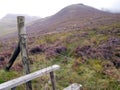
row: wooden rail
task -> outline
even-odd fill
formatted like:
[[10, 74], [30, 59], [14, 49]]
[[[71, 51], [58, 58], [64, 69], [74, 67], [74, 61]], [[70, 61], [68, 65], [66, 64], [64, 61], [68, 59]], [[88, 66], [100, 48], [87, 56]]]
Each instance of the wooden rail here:
[[[48, 67], [35, 72], [25, 75], [15, 79], [8, 81], [4, 83], [0, 84], [0, 90], [7, 90], [12, 88], [13, 90], [14, 88], [15, 87], [27, 82], [39, 77], [44, 75], [50, 73], [51, 80], [53, 88], [53, 90], [57, 90], [55, 88], [55, 80], [54, 76], [55, 78], [53, 71], [57, 70], [61, 67], [58, 65], [55, 65]], [[51, 73], [52, 71], [52, 75]]]

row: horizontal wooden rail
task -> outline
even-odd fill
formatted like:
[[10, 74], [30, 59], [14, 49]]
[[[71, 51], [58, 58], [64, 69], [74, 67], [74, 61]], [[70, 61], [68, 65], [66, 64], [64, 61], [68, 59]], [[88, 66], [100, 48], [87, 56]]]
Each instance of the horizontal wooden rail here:
[[48, 67], [40, 70], [32, 73], [30, 74], [25, 75], [15, 79], [5, 82], [1, 84], [0, 85], [0, 90], [7, 90], [11, 88], [13, 88], [27, 82], [39, 77], [54, 71], [59, 69], [61, 67], [58, 65], [55, 65]]

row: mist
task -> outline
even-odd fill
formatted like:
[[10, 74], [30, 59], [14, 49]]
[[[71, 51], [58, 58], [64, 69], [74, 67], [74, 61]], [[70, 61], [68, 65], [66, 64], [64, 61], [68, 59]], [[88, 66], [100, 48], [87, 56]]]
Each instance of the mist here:
[[[33, 16], [38, 16], [43, 17], [50, 16], [61, 10], [63, 8], [67, 6], [72, 4], [76, 4], [83, 3], [85, 5], [86, 5], [99, 9], [106, 11], [117, 13], [120, 13], [120, 0], [91, 0], [93, 1], [89, 0], [69, 0], [71, 1], [66, 0], [62, 0], [58, 1], [54, 0], [41, 0], [43, 1], [39, 0], [12, 0], [13, 1], [5, 0], [0, 0], [0, 18], [4, 17], [5, 15], [9, 13], [14, 14], [25, 14]], [[29, 5], [28, 3], [29, 1]]]
[[118, 0], [114, 0], [113, 4], [110, 6], [106, 8], [101, 8], [105, 10], [103, 11], [108, 11], [114, 13], [120, 13], [120, 1]]

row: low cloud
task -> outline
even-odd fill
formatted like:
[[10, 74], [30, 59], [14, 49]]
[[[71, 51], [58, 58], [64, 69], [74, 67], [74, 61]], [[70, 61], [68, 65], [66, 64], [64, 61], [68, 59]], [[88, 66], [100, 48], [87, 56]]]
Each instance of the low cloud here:
[[120, 14], [120, 0], [115, 0], [113, 3], [113, 5], [108, 9], [112, 12], [119, 12]]

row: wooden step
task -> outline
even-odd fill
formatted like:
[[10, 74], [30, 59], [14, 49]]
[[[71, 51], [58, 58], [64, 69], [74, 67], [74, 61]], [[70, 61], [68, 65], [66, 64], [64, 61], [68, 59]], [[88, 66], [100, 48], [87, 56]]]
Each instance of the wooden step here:
[[83, 86], [80, 84], [74, 83], [70, 85], [64, 89], [62, 90], [81, 90], [79, 89]]

